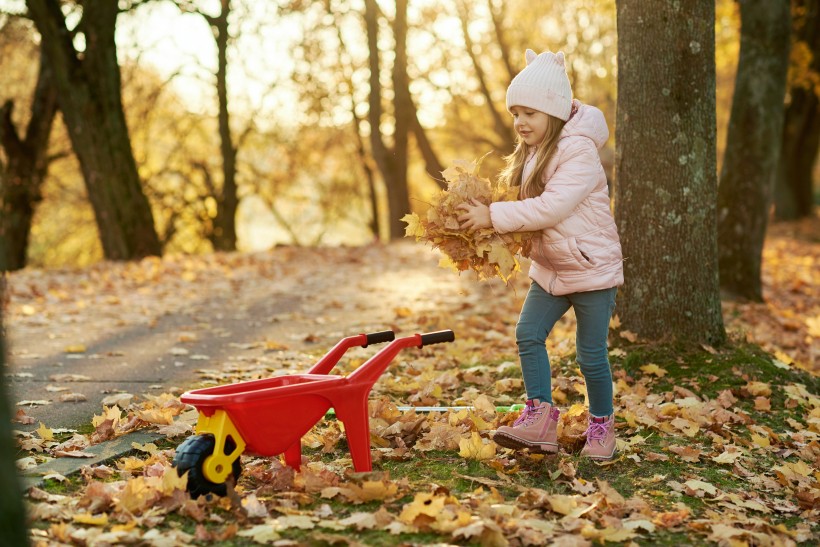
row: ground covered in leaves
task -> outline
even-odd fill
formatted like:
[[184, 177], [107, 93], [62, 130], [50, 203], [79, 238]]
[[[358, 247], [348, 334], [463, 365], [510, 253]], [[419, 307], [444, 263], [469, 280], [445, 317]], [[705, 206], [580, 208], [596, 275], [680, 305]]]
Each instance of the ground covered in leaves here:
[[[574, 359], [574, 324], [571, 314], [557, 326], [548, 344], [554, 371], [554, 398], [562, 412], [560, 430], [561, 454], [552, 457], [506, 450], [490, 441], [492, 430], [515, 419], [517, 413], [498, 409], [522, 401], [523, 386], [512, 333], [527, 282], [522, 275], [508, 287], [435, 268], [438, 258], [420, 245], [298, 251], [284, 248], [253, 256], [227, 255], [185, 260], [189, 281], [180, 278], [180, 258], [129, 265], [101, 265], [92, 271], [108, 273], [106, 291], [95, 303], [97, 314], [107, 305], [122, 306], [141, 284], [152, 286], [142, 293], [140, 322], [168, 312], [182, 282], [204, 289], [229, 277], [249, 280], [275, 267], [277, 278], [294, 279], [290, 291], [304, 294], [305, 309], [314, 309], [312, 329], [297, 339], [275, 328], [277, 320], [252, 343], [232, 343], [230, 359], [195, 363], [188, 388], [305, 371], [342, 335], [389, 327], [401, 335], [452, 327], [456, 342], [403, 351], [377, 382], [369, 399], [373, 473], [353, 473], [342, 424], [331, 418], [322, 421], [303, 438], [303, 466], [297, 473], [274, 458], [242, 456], [243, 473], [227, 497], [191, 499], [171, 465], [177, 446], [191, 433], [176, 393], [134, 394], [100, 410], [85, 430], [67, 431], [43, 425], [19, 435], [21, 467], [50, 457], [75, 457], [87, 447], [141, 427], [163, 428], [168, 440], [134, 447], [134, 453], [105, 465], [87, 466], [76, 477], [53, 476], [26, 494], [35, 545], [259, 545], [545, 545], [587, 545], [603, 541], [630, 544], [810, 545], [820, 541], [820, 405], [816, 341], [820, 320], [816, 265], [820, 249], [811, 229], [793, 225], [774, 229], [765, 249], [766, 304], [725, 303], [725, 317], [733, 342], [725, 347], [688, 349], [651, 346], [613, 329], [611, 353], [616, 389], [619, 453], [614, 461], [597, 464], [578, 457], [585, 425], [584, 383]], [[73, 309], [71, 297], [48, 299], [41, 295], [68, 293], [82, 273], [22, 272], [11, 277], [10, 326], [62, 306]], [[379, 348], [351, 349], [335, 370], [347, 375]], [[201, 331], [174, 332], [177, 359], [187, 358]], [[375, 291], [376, 301], [344, 293], [344, 285]], [[470, 407], [429, 413], [406, 408], [424, 406]], [[243, 283], [231, 283], [236, 304], [243, 307]], [[164, 295], [155, 304], [146, 294]]]

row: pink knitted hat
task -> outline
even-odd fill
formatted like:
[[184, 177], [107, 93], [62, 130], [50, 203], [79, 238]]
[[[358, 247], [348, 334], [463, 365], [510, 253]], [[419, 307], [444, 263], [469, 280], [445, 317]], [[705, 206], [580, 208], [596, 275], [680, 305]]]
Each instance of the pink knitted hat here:
[[514, 77], [507, 91], [506, 100], [507, 109], [510, 110], [512, 106], [519, 106], [528, 107], [551, 115], [566, 121], [570, 116], [572, 104], [572, 91], [565, 67], [563, 52], [554, 53], [547, 51], [537, 55], [533, 50], [527, 49], [525, 54], [527, 66]]

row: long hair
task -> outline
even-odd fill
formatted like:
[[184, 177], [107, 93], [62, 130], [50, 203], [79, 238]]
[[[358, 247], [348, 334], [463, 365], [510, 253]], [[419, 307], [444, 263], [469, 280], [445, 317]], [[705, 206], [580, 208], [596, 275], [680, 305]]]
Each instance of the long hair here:
[[552, 115], [548, 115], [547, 130], [543, 141], [537, 145], [534, 169], [526, 180], [522, 182], [522, 175], [528, 154], [528, 147], [521, 137], [517, 136], [517, 144], [515, 150], [504, 158], [506, 165], [499, 175], [500, 180], [510, 186], [521, 185], [518, 198], [523, 199], [539, 196], [544, 191], [545, 183], [543, 179], [543, 173], [547, 165], [554, 154], [563, 128], [566, 122]]

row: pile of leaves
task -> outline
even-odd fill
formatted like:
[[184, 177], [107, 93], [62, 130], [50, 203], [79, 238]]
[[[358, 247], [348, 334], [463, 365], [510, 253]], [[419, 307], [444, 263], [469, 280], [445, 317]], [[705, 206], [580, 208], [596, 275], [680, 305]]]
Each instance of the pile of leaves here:
[[433, 247], [441, 250], [445, 256], [438, 265], [460, 272], [471, 269], [477, 273], [479, 279], [489, 279], [497, 276], [506, 283], [520, 268], [516, 255], [528, 256], [536, 232], [516, 232], [498, 235], [492, 227], [473, 230], [461, 229], [458, 217], [465, 212], [456, 207], [473, 199], [486, 205], [499, 201], [508, 201], [517, 199], [519, 187], [508, 187], [499, 181], [493, 181], [479, 175], [480, 164], [485, 156], [473, 162], [455, 159], [452, 166], [442, 172], [447, 184], [447, 189], [437, 193], [424, 218], [415, 213], [406, 214], [402, 219], [407, 224], [405, 237], [415, 237], [416, 241], [430, 242]]

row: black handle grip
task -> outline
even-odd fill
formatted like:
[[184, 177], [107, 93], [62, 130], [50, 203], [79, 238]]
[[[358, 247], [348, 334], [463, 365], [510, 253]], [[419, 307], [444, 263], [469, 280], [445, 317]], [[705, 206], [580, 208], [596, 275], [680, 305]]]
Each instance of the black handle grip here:
[[395, 332], [387, 330], [389, 331], [383, 331], [371, 333], [366, 334], [366, 344], [361, 347], [366, 347], [371, 344], [374, 344], [393, 341], [395, 338]]
[[448, 329], [440, 331], [422, 334], [421, 337], [421, 346], [440, 343], [451, 342], [455, 341], [455, 335], [453, 331]]

